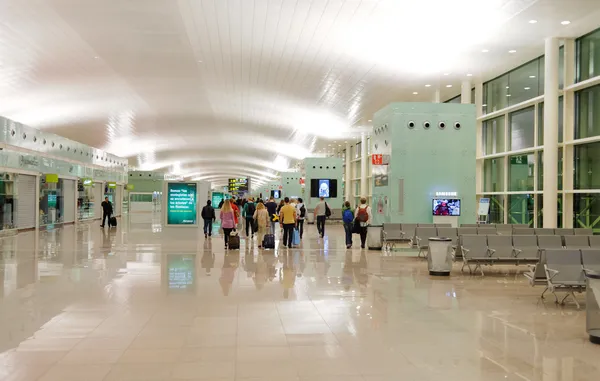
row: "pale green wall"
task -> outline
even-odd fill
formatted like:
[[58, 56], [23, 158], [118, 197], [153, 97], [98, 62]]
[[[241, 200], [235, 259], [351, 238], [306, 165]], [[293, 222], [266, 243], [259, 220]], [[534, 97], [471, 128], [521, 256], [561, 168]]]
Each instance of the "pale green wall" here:
[[[376, 187], [373, 183], [373, 206], [376, 223], [387, 222], [432, 223], [432, 200], [435, 196], [435, 192], [456, 191], [461, 201], [461, 215], [458, 223], [473, 223], [476, 219], [476, 190], [475, 185], [476, 159], [475, 106], [470, 104], [392, 103], [376, 113], [374, 117], [372, 141], [373, 153], [389, 154], [391, 158], [388, 170], [388, 186]], [[387, 197], [388, 205], [383, 216], [377, 212], [377, 204], [378, 196]], [[399, 212], [400, 197], [399, 179], [404, 179], [404, 213]], [[424, 121], [429, 121], [431, 125], [428, 130], [423, 127]], [[437, 125], [443, 121], [447, 125], [442, 131]], [[411, 120], [416, 124], [412, 130], [407, 126]], [[454, 128], [455, 122], [459, 122], [461, 126], [458, 130]]]
[[303, 175], [299, 172], [282, 172], [281, 175], [281, 183], [283, 187], [283, 197], [300, 197], [304, 199], [306, 194], [303, 193], [303, 189], [300, 183], [301, 176]]
[[305, 182], [306, 184], [304, 201], [308, 208], [314, 208], [319, 199], [310, 197], [310, 189], [311, 179], [337, 179], [338, 187], [337, 198], [330, 198], [327, 201], [331, 208], [336, 209], [340, 209], [343, 203], [342, 182], [344, 161], [340, 158], [328, 157], [330, 158], [306, 158], [305, 161]]
[[131, 171], [128, 175], [128, 184], [133, 184], [134, 188], [132, 192], [163, 192], [164, 177], [164, 173], [147, 171]]

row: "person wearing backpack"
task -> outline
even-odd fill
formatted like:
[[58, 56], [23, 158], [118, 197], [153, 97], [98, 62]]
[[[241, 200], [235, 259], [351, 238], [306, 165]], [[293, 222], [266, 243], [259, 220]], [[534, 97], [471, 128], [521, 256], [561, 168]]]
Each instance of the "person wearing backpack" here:
[[254, 203], [252, 198], [249, 198], [243, 207], [243, 213], [245, 220], [246, 233], [246, 237], [253, 237], [255, 233], [254, 224], [254, 214], [256, 210], [256, 204]]
[[360, 230], [359, 232], [361, 240], [361, 248], [364, 249], [365, 247], [367, 235], [368, 226], [372, 219], [372, 212], [371, 207], [367, 205], [367, 200], [363, 196], [360, 201], [361, 204], [358, 206], [355, 212], [355, 219], [359, 222], [360, 226]]
[[303, 205], [303, 200], [302, 198], [298, 198], [298, 202], [296, 206], [297, 222], [297, 227], [299, 231], [300, 239], [302, 239], [303, 235], [303, 227], [306, 215], [306, 208], [304, 204]]
[[350, 202], [346, 201], [343, 206], [342, 214], [345, 233], [346, 241], [346, 248], [349, 249], [352, 247], [352, 232], [354, 220], [355, 219], [353, 211], [352, 211]]

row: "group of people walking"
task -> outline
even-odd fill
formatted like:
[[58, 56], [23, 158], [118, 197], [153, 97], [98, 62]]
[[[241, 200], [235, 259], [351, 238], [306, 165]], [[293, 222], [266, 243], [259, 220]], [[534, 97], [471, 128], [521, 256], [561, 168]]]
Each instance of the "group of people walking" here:
[[[252, 198], [236, 201], [232, 199], [223, 200], [219, 205], [221, 225], [223, 232], [225, 246], [227, 250], [231, 233], [237, 230], [242, 218], [245, 222], [245, 233], [247, 238], [252, 239], [257, 238], [258, 248], [262, 248], [266, 235], [275, 234], [276, 223], [279, 222], [282, 232], [282, 243], [284, 247], [291, 248], [294, 243], [294, 234], [302, 240], [304, 232], [304, 223], [306, 219], [307, 210], [302, 198], [292, 199], [286, 198], [277, 203], [272, 197], [266, 202], [260, 199], [256, 201]], [[367, 228], [372, 219], [372, 210], [367, 204], [366, 198], [361, 198], [360, 204], [353, 213], [350, 203], [346, 200], [342, 211], [347, 248], [352, 248], [352, 233], [360, 234], [361, 248], [365, 249], [367, 233]], [[322, 196], [313, 211], [319, 236], [323, 238], [325, 234], [326, 219], [331, 216], [331, 209]], [[201, 216], [204, 221], [204, 234], [206, 238], [212, 236], [212, 225], [216, 218], [216, 213], [209, 200], [202, 210]]]

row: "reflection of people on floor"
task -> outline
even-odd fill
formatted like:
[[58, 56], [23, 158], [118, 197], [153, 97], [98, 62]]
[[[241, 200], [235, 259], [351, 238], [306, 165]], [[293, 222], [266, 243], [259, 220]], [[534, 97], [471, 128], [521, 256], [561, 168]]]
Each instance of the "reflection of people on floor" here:
[[224, 257], [221, 276], [219, 280], [224, 296], [228, 296], [235, 276], [235, 272], [239, 266], [239, 253], [227, 253]]
[[259, 255], [257, 259], [256, 266], [256, 270], [253, 279], [257, 290], [261, 290], [263, 288], [269, 277], [269, 270], [268, 265], [263, 255]]
[[367, 287], [368, 280], [367, 263], [366, 255], [364, 252], [354, 253], [350, 250], [346, 250], [345, 259], [343, 269], [342, 283], [343, 283], [345, 291], [349, 291], [354, 282], [356, 282], [361, 290]]
[[268, 280], [272, 282], [273, 281], [275, 280], [277, 273], [276, 267], [277, 259], [274, 254], [270, 253], [263, 253], [262, 257], [266, 264], [267, 268]]
[[314, 262], [316, 275], [317, 275], [317, 279], [322, 279], [326, 277], [330, 266], [328, 259], [328, 255], [323, 251], [319, 251], [316, 255], [316, 261]]
[[115, 230], [105, 231], [107, 230], [102, 230], [101, 243], [101, 253], [105, 256], [109, 255], [111, 251], [112, 247], [112, 241], [115, 234]]
[[204, 252], [201, 259], [201, 265], [204, 270], [205, 268], [205, 272], [207, 276], [211, 276], [211, 269], [214, 268], [215, 256], [212, 252], [213, 251], [204, 251]]
[[243, 267], [247, 274], [248, 279], [253, 277], [255, 272], [256, 272], [256, 262], [255, 262], [253, 253], [247, 252], [242, 260]]
[[304, 254], [300, 251], [295, 249], [294, 254], [294, 264], [297, 271], [296, 275], [297, 275], [298, 278], [302, 277], [303, 274], [306, 268], [306, 262]]
[[283, 286], [283, 296], [285, 299], [289, 299], [290, 290], [294, 288], [295, 284], [296, 276], [296, 271], [294, 265], [293, 259], [291, 255], [284, 255], [282, 259], [283, 261], [283, 267], [280, 271], [280, 282]]

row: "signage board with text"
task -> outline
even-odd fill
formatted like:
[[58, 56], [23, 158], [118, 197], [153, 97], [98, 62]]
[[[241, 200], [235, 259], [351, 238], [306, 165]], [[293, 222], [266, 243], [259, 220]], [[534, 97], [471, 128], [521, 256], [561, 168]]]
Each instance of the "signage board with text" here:
[[197, 183], [189, 183], [169, 182], [167, 185], [167, 225], [197, 225]]
[[248, 192], [249, 188], [248, 187], [248, 179], [246, 178], [239, 178], [235, 179], [229, 179], [228, 184], [228, 192], [234, 194], [239, 194], [243, 193]]

